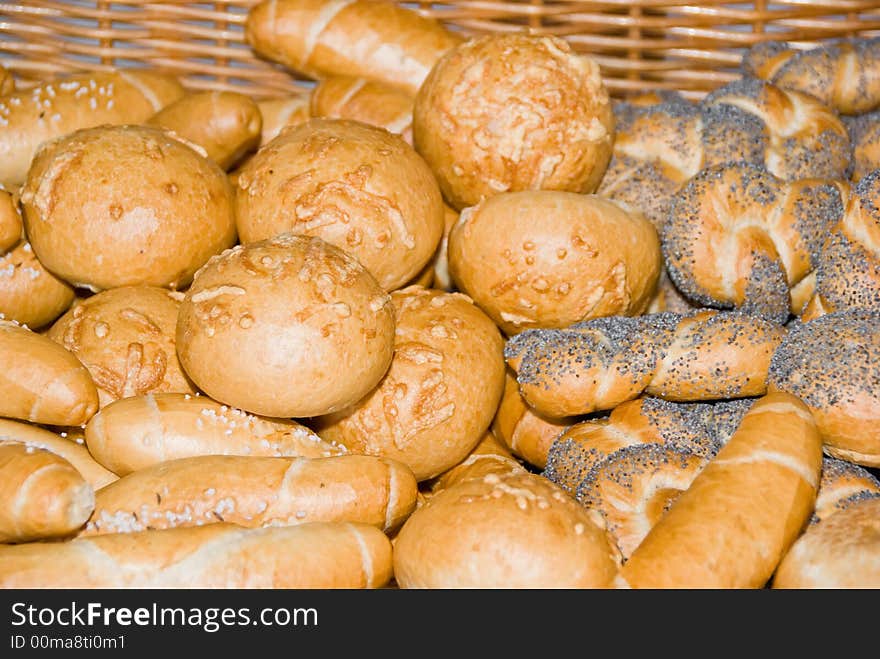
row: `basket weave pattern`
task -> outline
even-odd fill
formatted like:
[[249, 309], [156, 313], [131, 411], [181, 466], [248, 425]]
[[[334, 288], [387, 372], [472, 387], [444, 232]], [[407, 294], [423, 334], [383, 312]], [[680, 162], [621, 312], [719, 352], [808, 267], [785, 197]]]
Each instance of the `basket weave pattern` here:
[[[536, 0], [498, 1], [448, 1], [443, 3], [401, 2], [468, 35], [519, 30], [563, 36], [576, 50], [591, 54], [599, 63], [610, 91], [616, 97], [650, 89], [673, 89], [695, 98], [739, 76], [737, 71], [744, 48], [762, 40], [784, 40], [803, 48], [831, 38], [854, 36], [880, 36], [880, 0], [806, 0], [738, 2], [707, 0], [698, 4], [665, 0], [616, 0], [557, 2]], [[0, 63], [14, 72], [23, 85], [56, 74], [89, 69], [149, 65], [179, 76], [188, 88], [237, 91], [263, 98], [307, 91], [311, 82], [275, 64], [257, 58], [243, 41], [243, 26], [248, 9], [259, 0], [230, 0], [211, 3], [194, 3], [181, 0], [98, 2], [86, 0], [3, 0], [0, 4]]]

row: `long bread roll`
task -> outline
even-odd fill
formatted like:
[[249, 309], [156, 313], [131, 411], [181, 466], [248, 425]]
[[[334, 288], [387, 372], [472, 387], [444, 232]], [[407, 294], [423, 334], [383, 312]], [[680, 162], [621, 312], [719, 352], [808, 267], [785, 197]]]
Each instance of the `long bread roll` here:
[[247, 529], [231, 524], [217, 524], [195, 528], [156, 530], [79, 539], [64, 543], [34, 543], [0, 548], [0, 588], [11, 588], [376, 588], [385, 585], [392, 576], [391, 542], [385, 534], [371, 526], [362, 524], [317, 522], [294, 527]]
[[262, 119], [262, 126], [260, 142], [260, 146], [264, 145], [276, 137], [284, 128], [306, 122], [310, 117], [309, 107], [310, 103], [310, 95], [302, 94], [298, 94], [289, 96], [262, 100], [257, 103]]
[[0, 440], [0, 543], [27, 542], [42, 539], [60, 538], [70, 535], [86, 523], [94, 508], [95, 498], [94, 490], [70, 463], [50, 451], [19, 443]]
[[809, 409], [797, 397], [783, 393], [771, 393], [756, 401], [727, 443], [699, 474], [651, 530], [621, 569], [619, 585], [635, 588], [761, 588], [766, 585], [783, 556], [808, 523], [815, 504], [822, 463], [822, 441]]
[[349, 76], [334, 76], [320, 80], [311, 92], [309, 110], [312, 117], [321, 117], [350, 119], [385, 128], [391, 132], [399, 134], [412, 145], [412, 117], [414, 97], [396, 88], [371, 80]]
[[88, 449], [97, 460], [120, 476], [169, 460], [204, 455], [229, 455], [318, 458], [347, 453], [346, 447], [323, 440], [308, 428], [294, 421], [254, 416], [236, 408], [230, 408], [207, 397], [173, 393], [163, 393], [129, 397], [118, 400], [100, 410], [86, 425], [85, 436]]
[[366, 523], [386, 531], [395, 531], [415, 507], [417, 485], [411, 471], [401, 463], [387, 459], [362, 455], [342, 455], [324, 458], [243, 457], [239, 456], [202, 456], [168, 461], [132, 473], [96, 492], [95, 512], [82, 535], [88, 535], [201, 525], [225, 521], [248, 527], [292, 525], [315, 521], [345, 521]]

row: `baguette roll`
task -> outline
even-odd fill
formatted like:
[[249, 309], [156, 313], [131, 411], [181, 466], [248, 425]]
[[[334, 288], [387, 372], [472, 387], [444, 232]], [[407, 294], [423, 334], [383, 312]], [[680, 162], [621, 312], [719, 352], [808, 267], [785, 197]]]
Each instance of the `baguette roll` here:
[[378, 529], [364, 524], [314, 522], [293, 527], [249, 529], [230, 524], [125, 533], [78, 539], [63, 543], [33, 543], [0, 548], [0, 588], [211, 588], [246, 589], [271, 588], [377, 588], [386, 585], [392, 577], [392, 548], [389, 538]]
[[366, 455], [343, 455], [320, 458], [253, 457], [209, 455], [166, 461], [131, 473], [96, 492], [95, 512], [81, 535], [94, 535], [228, 522], [247, 527], [295, 525], [315, 521], [345, 521], [366, 523], [388, 532], [394, 532], [412, 511], [415, 505], [417, 486], [411, 471], [400, 462]]
[[28, 241], [23, 241], [0, 257], [0, 317], [20, 323], [34, 329], [45, 329], [61, 315], [70, 308], [75, 298], [74, 288], [48, 271], [37, 258]]

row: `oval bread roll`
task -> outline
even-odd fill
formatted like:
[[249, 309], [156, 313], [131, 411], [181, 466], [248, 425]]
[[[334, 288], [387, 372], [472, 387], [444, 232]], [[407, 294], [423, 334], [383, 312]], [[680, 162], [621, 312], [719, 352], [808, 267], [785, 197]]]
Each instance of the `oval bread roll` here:
[[384, 128], [393, 133], [400, 134], [408, 143], [412, 145], [412, 117], [414, 97], [400, 90], [369, 79], [350, 76], [332, 76], [318, 81], [310, 96], [310, 115], [314, 117], [337, 118], [355, 120]]
[[177, 357], [175, 339], [177, 318], [182, 294], [152, 286], [122, 286], [100, 292], [83, 300], [53, 323], [46, 335], [73, 353], [88, 369], [97, 387], [101, 407], [121, 398], [153, 392], [195, 393], [195, 388], [183, 372]]
[[0, 187], [0, 255], [20, 242], [23, 235], [23, 228], [22, 219], [15, 199], [12, 194]]
[[388, 583], [392, 576], [392, 548], [389, 538], [378, 529], [362, 524], [316, 522], [292, 527], [248, 529], [231, 524], [216, 524], [200, 527], [146, 531], [77, 539], [63, 543], [33, 543], [0, 548], [0, 588], [40, 588], [50, 584], [57, 588], [302, 588], [378, 588]]
[[290, 420], [261, 418], [216, 402], [205, 396], [174, 393], [156, 393], [129, 397], [113, 402], [102, 409], [86, 424], [85, 438], [89, 451], [97, 460], [120, 476], [169, 460], [204, 455], [229, 455], [318, 458], [346, 453], [344, 447], [323, 440], [305, 426]]
[[203, 148], [208, 156], [224, 170], [230, 169], [248, 153], [255, 150], [259, 145], [262, 133], [262, 116], [256, 102], [244, 94], [227, 91], [189, 93], [170, 104], [148, 119], [145, 124], [167, 129]]
[[0, 543], [28, 542], [41, 539], [62, 538], [70, 535], [85, 524], [94, 509], [95, 497], [93, 488], [71, 464], [53, 452], [17, 442], [10, 442], [0, 439]]
[[141, 123], [167, 105], [183, 96], [184, 89], [178, 80], [172, 76], [142, 69], [131, 69], [106, 72], [84, 72], [46, 81], [0, 98], [0, 184], [9, 189], [15, 189], [24, 183], [31, 161], [42, 143], [80, 129], [107, 124]]
[[279, 98], [265, 99], [257, 102], [261, 114], [262, 124], [260, 146], [265, 145], [277, 136], [284, 128], [306, 122], [310, 117], [310, 96], [305, 94], [299, 94]]
[[62, 314], [73, 304], [75, 297], [75, 290], [67, 283], [46, 270], [37, 258], [28, 242], [24, 241], [0, 257], [0, 318], [15, 321], [36, 330], [45, 328]]
[[224, 172], [213, 162], [166, 130], [147, 126], [104, 126], [77, 131], [44, 145], [35, 156], [22, 192], [25, 230], [35, 252], [47, 269], [75, 286], [88, 288], [94, 291], [128, 285], [149, 285], [177, 288], [188, 286], [194, 272], [211, 256], [234, 244], [236, 238], [232, 188]]
[[84, 425], [98, 409], [98, 396], [94, 381], [88, 371], [73, 353], [46, 337], [10, 321], [0, 321], [0, 364], [5, 365], [0, 376], [0, 416], [15, 418], [43, 424], [66, 426]]

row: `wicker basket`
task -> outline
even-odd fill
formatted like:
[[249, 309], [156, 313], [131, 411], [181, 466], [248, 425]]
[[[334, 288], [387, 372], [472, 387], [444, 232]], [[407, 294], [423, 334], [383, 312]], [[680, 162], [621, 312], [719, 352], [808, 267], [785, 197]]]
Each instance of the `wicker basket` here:
[[[739, 2], [708, 0], [698, 4], [665, 0], [609, 0], [570, 2], [531, 0], [508, 1], [478, 0], [448, 0], [442, 3], [418, 2], [401, 3], [438, 18], [466, 34], [520, 30], [564, 36], [578, 50], [593, 55], [602, 68], [608, 86], [615, 98], [647, 89], [674, 89], [694, 99], [737, 77], [743, 49], [762, 40], [785, 40], [803, 48], [831, 38], [880, 35], [880, 0], [799, 0]], [[276, 65], [256, 58], [242, 39], [246, 11], [259, 0], [223, 0], [209, 4], [178, 1], [121, 0], [115, 2], [31, 0], [0, 0], [0, 63], [13, 71], [23, 85], [59, 73], [116, 66], [153, 66], [178, 75], [188, 88], [244, 91], [257, 99], [307, 91], [311, 83]]]

